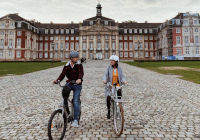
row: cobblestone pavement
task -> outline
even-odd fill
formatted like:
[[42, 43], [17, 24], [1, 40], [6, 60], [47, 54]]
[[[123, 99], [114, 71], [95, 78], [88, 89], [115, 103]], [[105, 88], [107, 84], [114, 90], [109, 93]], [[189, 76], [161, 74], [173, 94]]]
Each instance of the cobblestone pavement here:
[[[109, 64], [109, 61], [87, 61], [87, 63], [84, 67], [85, 73], [82, 94], [82, 116], [79, 128], [73, 128], [66, 132], [65, 139], [87, 140], [91, 139], [96, 140], [101, 139], [103, 140], [112, 139], [125, 140], [123, 139], [138, 140], [200, 140], [200, 85], [190, 82], [182, 80], [173, 75], [163, 75], [147, 70], [120, 63], [120, 66], [123, 68], [128, 84], [126, 92], [124, 96], [126, 103], [124, 104], [125, 118], [124, 133], [118, 138], [114, 133], [112, 120], [106, 120], [106, 109], [104, 95], [104, 86], [102, 83], [102, 79], [103, 73]], [[0, 139], [48, 139], [47, 134], [47, 126], [50, 115], [59, 104], [61, 100], [61, 88], [55, 85], [52, 85], [52, 81], [58, 77], [63, 67], [51, 68], [53, 69], [44, 70], [19, 76], [11, 76], [0, 79]]]

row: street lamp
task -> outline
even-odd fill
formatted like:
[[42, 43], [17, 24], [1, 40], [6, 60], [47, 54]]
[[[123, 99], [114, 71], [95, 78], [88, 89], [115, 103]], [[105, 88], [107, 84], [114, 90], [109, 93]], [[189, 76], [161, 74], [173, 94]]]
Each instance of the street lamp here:
[[139, 51], [138, 58], [138, 67], [140, 67], [140, 59], [139, 61], [140, 53], [141, 43], [138, 39], [137, 44], [137, 46]]
[[54, 47], [55, 43], [53, 42], [50, 44], [52, 45], [53, 53], [52, 63], [52, 67], [54, 67], [53, 63], [54, 59]]

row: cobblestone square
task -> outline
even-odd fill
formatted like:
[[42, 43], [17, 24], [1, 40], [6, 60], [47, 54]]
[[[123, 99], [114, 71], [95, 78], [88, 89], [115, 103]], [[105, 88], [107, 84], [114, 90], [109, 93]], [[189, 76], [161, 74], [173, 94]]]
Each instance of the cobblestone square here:
[[[200, 140], [200, 85], [180, 79], [174, 75], [166, 75], [160, 74], [147, 70], [139, 68], [122, 63], [119, 64], [122, 68], [128, 83], [128, 85], [124, 94], [124, 100], [127, 102], [123, 104], [124, 109], [125, 121], [123, 134], [119, 137], [115, 136], [113, 123], [111, 120], [107, 120], [106, 115], [107, 111], [105, 103], [104, 92], [104, 86], [102, 82], [102, 77], [105, 70], [109, 63], [109, 61], [97, 60], [92, 61], [87, 61], [87, 64], [84, 64], [84, 72], [85, 72], [81, 99], [82, 101], [82, 117], [78, 128], [73, 128], [66, 132], [65, 139], [86, 140], [116, 140], [196, 140]], [[17, 76], [9, 76], [0, 79], [0, 139], [14, 140], [19, 139], [48, 139], [47, 132], [47, 126], [50, 115], [59, 104], [61, 100], [61, 88], [56, 85], [52, 85], [52, 81], [56, 79], [61, 73], [63, 66]], [[62, 84], [66, 83], [63, 80]]]

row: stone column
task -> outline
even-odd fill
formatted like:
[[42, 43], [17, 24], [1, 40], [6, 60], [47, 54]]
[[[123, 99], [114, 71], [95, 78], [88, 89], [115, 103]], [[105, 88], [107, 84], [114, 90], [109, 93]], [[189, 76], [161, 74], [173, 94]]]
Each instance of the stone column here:
[[82, 35], [80, 35], [79, 38], [79, 53], [81, 59], [83, 56], [82, 41]]
[[112, 55], [112, 37], [111, 39], [112, 35], [113, 34], [110, 34], [109, 39], [109, 47], [110, 45], [109, 49], [110, 47], [109, 54], [110, 52], [109, 57]]
[[89, 36], [87, 34], [86, 39], [87, 37], [86, 48], [86, 58], [89, 59], [88, 51], [89, 47]]
[[116, 35], [116, 55], [119, 56], [119, 37], [120, 36]]
[[105, 54], [105, 50], [104, 52], [105, 48], [105, 35], [102, 35], [102, 59], [104, 59]]
[[97, 35], [92, 36], [94, 37], [94, 44], [93, 42], [94, 46], [94, 50], [93, 57], [96, 58], [96, 54], [97, 44]]

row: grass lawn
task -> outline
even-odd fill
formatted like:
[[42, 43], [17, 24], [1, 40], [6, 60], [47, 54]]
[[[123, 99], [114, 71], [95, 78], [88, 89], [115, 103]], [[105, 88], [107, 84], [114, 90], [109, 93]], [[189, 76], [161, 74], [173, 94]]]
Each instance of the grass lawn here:
[[[157, 72], [165, 74], [174, 74], [183, 76], [180, 78], [182, 79], [194, 82], [200, 84], [200, 61], [167, 61], [165, 62], [140, 62], [140, 67], [143, 68], [151, 70]], [[128, 61], [130, 62], [123, 62], [134, 66], [138, 66], [138, 62], [134, 62]]]
[[[32, 72], [46, 69], [51, 68], [52, 68], [52, 63], [50, 62], [0, 62], [0, 76], [6, 76], [8, 74], [12, 74], [19, 75]], [[54, 62], [54, 67], [60, 66], [66, 64], [66, 62]]]

